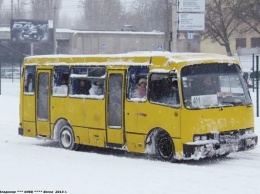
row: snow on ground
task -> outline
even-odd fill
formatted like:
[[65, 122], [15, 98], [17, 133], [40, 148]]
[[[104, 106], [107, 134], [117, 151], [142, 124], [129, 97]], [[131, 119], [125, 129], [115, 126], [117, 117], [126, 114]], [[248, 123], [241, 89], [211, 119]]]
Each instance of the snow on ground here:
[[[256, 194], [260, 193], [259, 174], [260, 176], [260, 150], [259, 146], [253, 150], [231, 154], [224, 159], [175, 163], [162, 162], [148, 159], [142, 156], [137, 156], [119, 151], [105, 150], [92, 150], [70, 151], [59, 148], [56, 142], [24, 137], [18, 135], [19, 116], [19, 80], [12, 81], [2, 79], [2, 94], [0, 97], [0, 193], [9, 192], [24, 193], [29, 190], [35, 193], [44, 193], [44, 191], [55, 192], [65, 192], [71, 194], [99, 194], [103, 193], [114, 194], [170, 194], [174, 193], [179, 194], [202, 194], [206, 193], [211, 194]], [[256, 117], [255, 121], [256, 133], [260, 136], [260, 119]], [[255, 93], [251, 93], [254, 100]]]

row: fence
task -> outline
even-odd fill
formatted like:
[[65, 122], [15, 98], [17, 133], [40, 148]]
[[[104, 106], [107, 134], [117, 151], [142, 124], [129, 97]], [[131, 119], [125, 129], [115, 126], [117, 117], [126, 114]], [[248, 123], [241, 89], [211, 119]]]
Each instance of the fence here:
[[21, 76], [21, 64], [15, 63], [1, 63], [1, 60], [0, 63], [0, 72], [1, 76], [0, 83], [0, 96], [2, 93], [2, 79], [8, 79], [12, 82], [14, 82], [16, 80], [20, 80]]

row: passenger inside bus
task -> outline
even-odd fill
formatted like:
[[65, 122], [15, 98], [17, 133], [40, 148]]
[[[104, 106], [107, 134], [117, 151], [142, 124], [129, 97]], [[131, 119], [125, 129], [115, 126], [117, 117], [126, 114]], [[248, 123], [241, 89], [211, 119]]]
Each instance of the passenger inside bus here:
[[201, 92], [200, 93], [205, 95], [216, 94], [216, 93], [214, 89], [212, 81], [212, 77], [209, 75], [207, 75], [203, 78], [202, 83], [202, 84], [200, 88], [201, 88]]
[[93, 81], [92, 85], [89, 91], [89, 94], [92, 95], [102, 95], [103, 94], [103, 90], [102, 85], [100, 81]]
[[155, 102], [156, 102], [169, 105], [179, 105], [180, 103], [179, 95], [178, 86], [177, 80], [170, 81], [172, 80], [170, 79], [162, 79], [158, 88], [157, 95], [156, 93], [157, 99], [157, 101], [155, 98]]
[[86, 80], [80, 80], [78, 88], [78, 90], [77, 94], [81, 94], [88, 95], [89, 93], [87, 89], [87, 87], [85, 81]]
[[69, 75], [67, 74], [62, 74], [61, 78], [62, 76], [61, 85], [66, 85], [67, 87], [68, 83], [68, 79]]
[[192, 84], [192, 88], [191, 95], [195, 96], [204, 95], [209, 95], [216, 94], [215, 88], [213, 87], [217, 87], [213, 84], [213, 79], [211, 75], [203, 75], [193, 80]]
[[135, 89], [133, 97], [136, 98], [146, 98], [146, 92], [147, 80], [144, 78], [140, 78], [142, 79], [139, 79], [138, 83]]

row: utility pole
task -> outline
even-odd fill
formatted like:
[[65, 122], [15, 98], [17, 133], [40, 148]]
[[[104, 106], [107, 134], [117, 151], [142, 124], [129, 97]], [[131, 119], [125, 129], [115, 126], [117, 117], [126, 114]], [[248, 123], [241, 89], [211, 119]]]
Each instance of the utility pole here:
[[17, 10], [18, 14], [16, 17], [20, 18], [21, 17], [20, 10], [20, 0], [17, 0], [17, 8], [18, 6]]
[[177, 12], [178, 4], [178, 0], [172, 0], [176, 2], [172, 4], [172, 35], [171, 50], [173, 52], [177, 52], [178, 50], [177, 46], [178, 26], [178, 16]]
[[53, 12], [53, 32], [54, 30], [53, 35], [53, 53], [56, 54], [57, 54], [57, 50], [56, 35], [56, 3], [55, 1], [57, 0], [53, 0], [53, 6], [52, 4]]
[[11, 0], [11, 19], [13, 19], [13, 0]]
[[171, 51], [170, 44], [170, 34], [169, 19], [170, 12], [169, 7], [169, 0], [165, 0], [165, 10], [164, 14], [165, 12], [164, 19], [164, 50], [167, 51]]

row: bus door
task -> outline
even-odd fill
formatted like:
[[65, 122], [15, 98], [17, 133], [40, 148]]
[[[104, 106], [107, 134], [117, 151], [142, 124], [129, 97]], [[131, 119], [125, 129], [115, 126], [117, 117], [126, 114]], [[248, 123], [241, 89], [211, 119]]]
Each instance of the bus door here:
[[109, 71], [108, 74], [108, 90], [107, 111], [107, 143], [114, 144], [120, 144], [120, 145], [124, 144], [124, 119], [123, 113], [124, 105], [123, 101], [124, 97], [123, 98], [124, 92], [123, 94], [124, 88], [123, 89], [124, 83], [124, 81], [125, 71], [121, 71], [120, 70], [116, 71]]
[[37, 81], [38, 79], [37, 86], [37, 93], [36, 100], [37, 98], [36, 105], [36, 121], [37, 131], [37, 135], [43, 136], [50, 137], [50, 108], [49, 110], [50, 102], [50, 79], [51, 71], [49, 70], [38, 70], [37, 75]]

